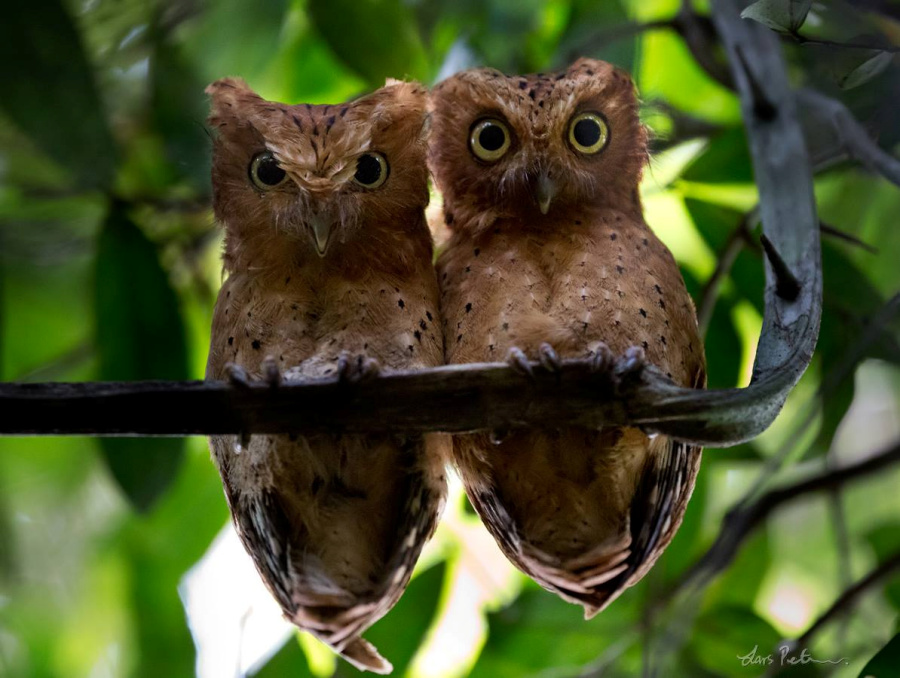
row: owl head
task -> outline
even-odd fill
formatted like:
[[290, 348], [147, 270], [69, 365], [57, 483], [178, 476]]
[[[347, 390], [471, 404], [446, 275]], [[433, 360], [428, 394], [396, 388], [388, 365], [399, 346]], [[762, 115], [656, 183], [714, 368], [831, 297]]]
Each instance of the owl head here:
[[330, 265], [372, 257], [389, 250], [402, 258], [408, 229], [423, 228], [423, 211], [428, 201], [424, 132], [425, 90], [418, 84], [394, 81], [364, 98], [337, 105], [289, 105], [267, 101], [252, 91], [242, 80], [229, 78], [214, 82], [205, 90], [211, 97], [211, 112], [208, 120], [215, 133], [212, 175], [214, 212], [226, 230], [226, 268], [253, 266], [256, 270], [328, 261]]
[[431, 93], [429, 108], [432, 118], [428, 163], [444, 196], [447, 225], [490, 223], [499, 218], [515, 218], [529, 224], [555, 224], [561, 217], [582, 214], [593, 205], [640, 210], [636, 192], [647, 156], [647, 134], [638, 117], [638, 103], [631, 77], [607, 62], [581, 58], [563, 72], [509, 77], [493, 69], [478, 69], [461, 72], [441, 82]]

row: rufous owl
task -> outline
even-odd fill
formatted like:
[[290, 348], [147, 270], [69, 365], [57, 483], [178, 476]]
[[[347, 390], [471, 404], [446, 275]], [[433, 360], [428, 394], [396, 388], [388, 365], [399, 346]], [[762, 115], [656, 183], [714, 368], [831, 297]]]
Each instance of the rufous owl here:
[[[431, 90], [429, 164], [444, 199], [444, 216], [451, 233], [437, 262], [447, 363], [510, 361], [524, 371], [530, 369], [527, 359], [540, 360], [546, 369], [557, 369], [561, 358], [583, 358], [599, 372], [598, 380], [621, 381], [641, 368], [646, 358], [681, 386], [705, 387], [705, 359], [694, 308], [673, 256], [644, 222], [638, 184], [648, 158], [647, 134], [639, 119], [635, 87], [627, 74], [604, 62], [582, 58], [563, 72], [511, 77], [492, 69], [467, 70], [445, 80]], [[644, 575], [676, 534], [699, 468], [701, 449], [631, 427], [605, 427], [599, 430], [568, 428], [509, 432], [505, 437], [483, 433], [454, 436], [453, 456], [472, 504], [510, 561], [544, 587], [584, 607], [586, 618], [594, 615]]]
[[[429, 199], [426, 161], [426, 92], [417, 84], [395, 81], [363, 98], [340, 105], [288, 105], [264, 100], [239, 79], [223, 79], [206, 88], [212, 100], [209, 122], [215, 133], [212, 178], [215, 216], [225, 229], [224, 267], [228, 274], [216, 301], [207, 374], [209, 379], [262, 379], [275, 385], [298, 379], [337, 379], [347, 386], [376, 372], [435, 366], [443, 363], [443, 339], [438, 319], [439, 293], [432, 261], [432, 242], [423, 211]], [[319, 638], [357, 667], [386, 674], [392, 667], [361, 634], [393, 606], [404, 590], [422, 548], [434, 531], [445, 493], [446, 439], [438, 435], [317, 435], [213, 436], [211, 448], [239, 536], [288, 620]]]

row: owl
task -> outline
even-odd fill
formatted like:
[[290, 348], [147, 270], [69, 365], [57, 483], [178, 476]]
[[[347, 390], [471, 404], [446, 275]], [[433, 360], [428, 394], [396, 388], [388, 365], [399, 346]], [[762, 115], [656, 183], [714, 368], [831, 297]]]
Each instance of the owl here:
[[[288, 105], [264, 100], [239, 79], [222, 79], [209, 86], [214, 144], [212, 175], [214, 213], [225, 232], [224, 267], [228, 275], [215, 304], [207, 379], [266, 380], [274, 386], [300, 379], [335, 379], [351, 390], [355, 382], [377, 372], [442, 365], [444, 340], [439, 322], [439, 293], [432, 261], [432, 243], [423, 212], [428, 200], [425, 126], [426, 90], [413, 83], [394, 82], [363, 98], [340, 105]], [[316, 435], [212, 436], [211, 449], [238, 534], [287, 619], [325, 642], [357, 668], [388, 674], [392, 666], [360, 635], [394, 605], [406, 586], [421, 549], [434, 530], [444, 495], [447, 440], [436, 435]]]
[[[604, 62], [582, 58], [563, 72], [510, 77], [490, 68], [465, 71], [443, 81], [431, 91], [429, 165], [444, 199], [444, 218], [451, 232], [437, 263], [448, 364], [509, 360], [527, 373], [530, 359], [541, 361], [547, 370], [558, 369], [560, 357], [587, 359], [603, 380], [621, 381], [649, 360], [680, 386], [705, 387], [705, 360], [694, 308], [674, 259], [644, 221], [638, 187], [648, 157], [646, 132], [639, 120], [635, 89], [628, 75]], [[452, 454], [471, 502], [503, 551], [519, 569], [566, 600], [582, 605], [588, 619], [639, 580], [671, 541], [682, 519], [699, 467], [701, 450], [660, 435], [649, 435], [634, 427], [605, 427], [599, 430], [573, 428], [513, 431], [504, 437], [482, 433], [455, 436]]]

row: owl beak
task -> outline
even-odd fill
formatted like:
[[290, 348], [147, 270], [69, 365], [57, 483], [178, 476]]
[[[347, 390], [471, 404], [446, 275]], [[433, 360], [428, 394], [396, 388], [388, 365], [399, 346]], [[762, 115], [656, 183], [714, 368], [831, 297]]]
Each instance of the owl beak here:
[[536, 178], [533, 189], [536, 201], [541, 212], [544, 216], [548, 213], [551, 202], [556, 193], [557, 189], [555, 184], [550, 178], [546, 171], [542, 171]]
[[327, 249], [332, 228], [332, 219], [320, 214], [312, 216], [309, 220], [309, 225], [316, 250], [320, 257], [324, 257]]

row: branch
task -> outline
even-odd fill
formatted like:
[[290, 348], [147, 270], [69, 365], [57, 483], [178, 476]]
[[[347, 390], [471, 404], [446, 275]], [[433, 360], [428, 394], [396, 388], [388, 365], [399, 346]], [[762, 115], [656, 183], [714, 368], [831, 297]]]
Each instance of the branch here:
[[870, 170], [883, 176], [895, 185], [900, 186], [900, 159], [896, 158], [879, 147], [853, 115], [841, 102], [810, 89], [803, 89], [798, 92], [799, 100], [809, 114], [829, 116], [831, 125], [839, 139], [844, 150], [850, 157], [860, 162]]
[[767, 492], [751, 503], [727, 514], [717, 539], [707, 551], [684, 575], [670, 591], [666, 598], [671, 598], [674, 593], [689, 586], [699, 579], [707, 580], [727, 567], [732, 561], [746, 537], [775, 511], [783, 505], [807, 494], [827, 490], [834, 490], [848, 483], [873, 474], [900, 462], [900, 439], [889, 448], [863, 461], [819, 473], [808, 478]]
[[811, 639], [825, 626], [836, 618], [850, 611], [858, 602], [862, 595], [896, 570], [900, 570], [900, 552], [897, 552], [872, 570], [868, 574], [848, 588], [837, 598], [830, 608], [811, 624], [801, 636], [788, 644], [792, 652], [797, 649], [808, 647]]

